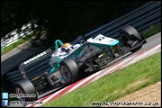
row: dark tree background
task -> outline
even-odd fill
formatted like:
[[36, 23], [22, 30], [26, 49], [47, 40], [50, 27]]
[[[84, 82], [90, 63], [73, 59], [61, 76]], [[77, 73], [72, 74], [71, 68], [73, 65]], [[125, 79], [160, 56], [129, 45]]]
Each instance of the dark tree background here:
[[[109, 22], [133, 10], [146, 3], [148, 1], [30, 1], [1, 1], [1, 36], [6, 36], [4, 35], [18, 28], [20, 29], [22, 26], [30, 21], [32, 21], [38, 25], [38, 27], [32, 30], [37, 31], [47, 30], [48, 31], [46, 40], [43, 40], [44, 45], [48, 47], [52, 46], [55, 39], [60, 39], [64, 42], [70, 42], [74, 40], [78, 35], [83, 35]], [[36, 40], [37, 39], [39, 39], [40, 35], [38, 32]]]

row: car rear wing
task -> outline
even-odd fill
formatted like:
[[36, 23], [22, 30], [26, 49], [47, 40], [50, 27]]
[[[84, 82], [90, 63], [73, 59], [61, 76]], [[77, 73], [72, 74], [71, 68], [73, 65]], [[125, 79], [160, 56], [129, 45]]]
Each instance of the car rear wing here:
[[31, 58], [20, 64], [19, 69], [24, 79], [29, 79], [29, 80], [33, 78], [42, 74], [50, 69], [50, 67], [49, 63], [52, 52], [52, 50], [50, 49], [48, 49], [39, 54]]

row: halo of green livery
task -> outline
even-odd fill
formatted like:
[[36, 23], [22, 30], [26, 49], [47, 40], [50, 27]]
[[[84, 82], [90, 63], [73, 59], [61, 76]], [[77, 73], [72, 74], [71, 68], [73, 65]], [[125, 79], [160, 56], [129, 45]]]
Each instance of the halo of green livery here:
[[55, 50], [51, 51], [52, 52], [49, 62], [50, 70], [42, 73], [40, 69], [44, 67], [39, 67], [40, 73], [40, 74], [35, 77], [28, 78], [25, 71], [27, 65], [33, 67], [37, 65], [31, 65], [35, 63], [40, 64], [42, 64], [38, 61], [42, 60], [46, 60], [45, 55], [48, 55], [45, 51], [38, 55], [22, 63], [19, 68], [24, 80], [15, 83], [15, 88], [16, 94], [24, 93], [27, 94], [33, 94], [31, 93], [38, 95], [34, 98], [26, 97], [24, 99], [20, 99], [20, 100], [27, 101], [36, 100], [45, 96], [60, 89], [81, 79], [102, 69], [111, 65], [115, 62], [120, 60], [128, 55], [128, 53], [130, 54], [136, 51], [141, 48], [144, 43], [146, 43], [146, 41], [143, 35], [139, 33], [136, 29], [131, 26], [127, 26], [120, 31], [119, 34], [118, 38], [114, 39], [109, 37], [104, 36], [103, 34], [99, 34], [94, 37], [90, 37], [89, 39], [85, 39], [85, 37], [78, 37], [81, 39], [76, 39], [74, 44], [70, 45], [71, 52], [62, 52], [62, 46], [65, 44], [60, 40], [59, 39], [54, 42], [55, 46]]

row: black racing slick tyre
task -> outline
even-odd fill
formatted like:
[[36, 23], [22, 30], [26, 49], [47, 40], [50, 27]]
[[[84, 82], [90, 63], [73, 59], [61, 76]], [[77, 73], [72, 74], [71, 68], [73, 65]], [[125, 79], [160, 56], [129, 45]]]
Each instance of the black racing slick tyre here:
[[77, 81], [78, 79], [79, 72], [78, 67], [75, 61], [71, 59], [63, 59], [65, 60], [61, 61], [60, 66], [60, 73], [62, 77], [65, 81], [67, 84], [71, 84]]
[[[128, 26], [124, 28], [120, 31], [120, 36], [122, 36], [122, 40], [125, 46], [126, 45], [127, 45], [133, 48], [137, 43], [143, 40], [143, 38], [141, 34], [133, 27], [132, 26]], [[141, 45], [137, 47], [130, 52], [135, 52], [136, 51], [142, 47], [142, 45]]]
[[135, 28], [131, 26], [128, 26], [124, 28], [120, 31], [120, 36], [124, 36], [129, 39], [132, 40], [141, 40], [139, 41], [143, 40], [141, 35]]
[[[14, 87], [15, 85], [15, 91], [17, 95], [23, 94], [26, 95], [24, 98], [23, 96], [21, 97], [20, 95], [19, 100], [23, 102], [28, 101], [35, 101], [37, 98], [36, 92], [34, 87], [32, 83], [28, 80], [22, 80], [20, 81], [16, 83], [15, 83]], [[30, 96], [26, 96], [28, 95], [30, 95]]]

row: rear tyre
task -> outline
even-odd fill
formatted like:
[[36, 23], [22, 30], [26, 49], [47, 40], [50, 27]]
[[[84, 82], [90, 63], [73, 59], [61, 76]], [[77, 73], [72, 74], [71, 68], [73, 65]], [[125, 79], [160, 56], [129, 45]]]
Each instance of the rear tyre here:
[[32, 83], [28, 80], [22, 80], [20, 81], [16, 83], [15, 83], [14, 87], [15, 85], [15, 91], [17, 95], [21, 94], [25, 94], [26, 95], [27, 94], [28, 96], [28, 94], [33, 96], [29, 97], [19, 97], [19, 100], [22, 102], [29, 101], [33, 101], [37, 99], [37, 97], [35, 89]]

